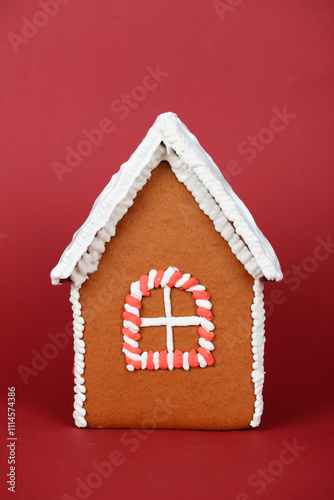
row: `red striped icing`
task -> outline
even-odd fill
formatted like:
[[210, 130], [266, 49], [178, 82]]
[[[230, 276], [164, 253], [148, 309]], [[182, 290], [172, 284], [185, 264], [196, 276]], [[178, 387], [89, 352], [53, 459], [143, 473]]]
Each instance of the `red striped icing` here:
[[155, 370], [155, 366], [153, 360], [153, 354], [154, 354], [152, 350], [149, 350], [148, 353], [147, 359], [146, 366], [148, 370]]
[[132, 339], [132, 340], [137, 341], [141, 339], [141, 335], [138, 333], [134, 332], [127, 328], [123, 327], [122, 330], [123, 335], [125, 335]]
[[167, 350], [166, 350], [159, 352], [159, 365], [160, 369], [168, 369], [167, 354]]
[[154, 282], [154, 288], [158, 288], [160, 286], [161, 282], [162, 279], [164, 275], [164, 271], [162, 270], [158, 270]]
[[141, 292], [143, 296], [150, 296], [150, 293], [148, 289], [148, 275], [146, 274], [147, 275], [143, 275], [139, 278], [140, 288]]
[[189, 353], [188, 362], [189, 366], [193, 368], [197, 367], [199, 366], [199, 362], [197, 357], [197, 353], [193, 348]]
[[138, 347], [134, 347], [129, 344], [125, 342], [124, 344], [123, 342], [123, 348], [124, 348], [130, 352], [134, 354], [141, 354], [142, 350]]
[[124, 311], [122, 314], [123, 318], [128, 321], [133, 323], [134, 324], [139, 327], [141, 326], [141, 318], [133, 314], [128, 312], [129, 311]]
[[173, 275], [171, 277], [167, 285], [167, 286], [171, 288], [175, 286], [176, 282], [182, 278], [183, 274], [183, 273], [179, 271], [175, 271]]
[[176, 351], [175, 349], [173, 360], [173, 366], [176, 368], [182, 368], [183, 366], [183, 353], [181, 350], [177, 349]]
[[183, 285], [178, 288], [181, 290], [185, 290], [187, 289], [198, 285], [198, 280], [196, 278], [192, 277], [188, 279]]
[[208, 366], [212, 366], [214, 363], [214, 359], [211, 353], [206, 349], [202, 347], [199, 347], [197, 350], [203, 357], [205, 360]]
[[141, 302], [135, 297], [129, 294], [129, 295], [126, 296], [125, 301], [127, 304], [138, 309], [141, 309]]
[[203, 307], [198, 307], [197, 309], [197, 313], [198, 315], [207, 319], [210, 321], [213, 319], [213, 315], [212, 315], [211, 311]]
[[135, 361], [130, 358], [127, 356], [125, 356], [126, 361], [128, 365], [132, 365], [135, 369], [141, 369], [141, 361]]
[[192, 294], [192, 298], [195, 300], [210, 300], [211, 296], [210, 295], [206, 290], [200, 291], [195, 290]]
[[214, 334], [211, 332], [202, 327], [199, 327], [198, 330], [198, 335], [208, 341], [212, 341], [214, 338]]
[[[138, 316], [125, 310], [122, 314], [123, 318], [140, 328], [142, 321], [139, 315], [139, 311], [142, 305], [140, 300], [135, 296], [128, 294], [125, 299], [125, 303], [138, 310]], [[191, 368], [195, 368], [199, 366], [198, 353], [204, 358], [208, 366], [214, 365], [214, 358], [209, 350], [200, 346], [197, 350], [193, 349], [188, 353], [188, 363]], [[142, 296], [146, 297], [150, 296], [150, 291], [148, 286], [149, 274], [144, 274], [139, 279], [139, 285]], [[173, 368], [183, 368], [183, 358], [185, 353], [178, 349], [173, 352]], [[195, 300], [209, 301], [211, 297], [209, 291], [205, 290], [193, 290], [192, 297]], [[158, 363], [159, 368], [165, 370], [169, 368], [168, 363], [168, 353], [165, 349], [164, 351], [159, 352]], [[122, 331], [123, 335], [134, 341], [140, 340], [142, 336], [138, 332], [134, 332], [130, 329], [123, 326]], [[207, 307], [197, 307], [197, 315], [210, 321], [214, 318], [212, 313]], [[177, 270], [171, 276], [166, 286], [173, 288], [184, 275], [182, 272]], [[214, 338], [214, 334], [201, 326], [198, 329], [198, 335], [210, 343]], [[191, 276], [183, 285], [178, 288], [181, 290], [188, 290], [195, 287], [199, 284], [198, 280]], [[147, 353], [146, 368], [151, 371], [155, 370], [154, 355], [154, 351], [150, 350]], [[165, 274], [165, 270], [157, 270], [153, 285], [155, 289], [161, 286], [161, 282]], [[133, 347], [127, 342], [123, 342], [123, 348], [133, 354], [141, 354], [142, 350], [138, 347]], [[142, 369], [142, 361], [135, 361], [125, 356], [127, 364], [136, 369]], [[73, 374], [75, 369], [73, 365]]]

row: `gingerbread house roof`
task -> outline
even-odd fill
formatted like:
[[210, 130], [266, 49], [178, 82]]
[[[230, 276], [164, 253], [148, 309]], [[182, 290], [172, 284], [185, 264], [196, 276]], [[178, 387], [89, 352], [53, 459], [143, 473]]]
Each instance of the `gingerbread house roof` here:
[[136, 195], [150, 176], [152, 170], [164, 159], [170, 162], [172, 167], [176, 165], [187, 166], [187, 175], [179, 169], [178, 179], [186, 184], [201, 208], [213, 221], [215, 227], [229, 243], [231, 249], [243, 264], [250, 274], [257, 278], [264, 276], [267, 280], [278, 281], [283, 277], [278, 259], [272, 247], [257, 226], [251, 214], [242, 201], [237, 196], [224, 178], [218, 167], [200, 145], [196, 138], [174, 113], [168, 112], [158, 116], [146, 136], [127, 162], [122, 165], [96, 200], [86, 221], [74, 235], [72, 241], [65, 250], [56, 266], [51, 273], [52, 284], [59, 284], [70, 279], [78, 284], [86, 279], [88, 275], [96, 270], [106, 242], [114, 235], [117, 222], [122, 218], [132, 204]]

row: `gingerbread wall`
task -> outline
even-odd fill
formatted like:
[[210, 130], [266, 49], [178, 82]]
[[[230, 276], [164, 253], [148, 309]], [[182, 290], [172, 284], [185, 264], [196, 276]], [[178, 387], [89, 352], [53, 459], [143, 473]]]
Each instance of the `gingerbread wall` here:
[[[253, 415], [255, 398], [251, 378], [252, 365], [251, 336], [252, 323], [251, 312], [253, 279], [232, 253], [227, 243], [216, 231], [210, 219], [203, 213], [186, 187], [177, 181], [167, 162], [162, 162], [152, 173], [151, 178], [138, 194], [133, 205], [117, 226], [116, 234], [107, 245], [97, 271], [80, 287], [82, 314], [85, 320], [84, 340], [86, 345], [84, 374], [87, 400], [84, 405], [88, 427], [145, 427], [195, 429], [235, 429], [248, 427]], [[198, 279], [210, 293], [215, 327], [214, 352], [215, 363], [214, 367], [150, 371], [146, 370], [128, 371], [122, 349], [122, 333], [124, 298], [129, 292], [129, 285], [151, 269], [166, 269], [170, 266], [174, 266]], [[166, 327], [148, 327], [141, 329], [140, 347], [144, 350], [166, 350]], [[171, 289], [172, 315], [196, 315], [196, 306], [189, 292]], [[174, 327], [174, 348], [186, 351], [198, 347], [197, 327]], [[141, 316], [164, 316], [162, 289], [151, 291], [151, 297], [143, 298]]]

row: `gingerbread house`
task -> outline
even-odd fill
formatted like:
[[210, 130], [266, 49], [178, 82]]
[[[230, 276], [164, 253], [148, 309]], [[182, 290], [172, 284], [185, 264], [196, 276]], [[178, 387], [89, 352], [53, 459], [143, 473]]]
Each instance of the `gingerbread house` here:
[[251, 428], [259, 425], [263, 408], [262, 392], [264, 379], [264, 323], [263, 282], [282, 280], [280, 265], [273, 249], [256, 225], [250, 213], [225, 180], [218, 167], [174, 113], [165, 113], [159, 116], [135, 152], [113, 177], [97, 199], [86, 221], [76, 233], [51, 274], [52, 284], [71, 282], [71, 300], [74, 320], [74, 372], [75, 382], [74, 419], [77, 427], [114, 428], [211, 429], [216, 430]]

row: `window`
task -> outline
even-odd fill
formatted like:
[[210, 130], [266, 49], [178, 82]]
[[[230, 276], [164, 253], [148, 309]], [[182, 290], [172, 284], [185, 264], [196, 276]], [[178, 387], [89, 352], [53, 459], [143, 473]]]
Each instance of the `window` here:
[[[160, 270], [152, 270], [147, 274], [141, 276], [139, 280], [131, 284], [130, 294], [126, 296], [123, 317], [123, 350], [128, 370], [146, 369], [150, 370], [183, 368], [187, 370], [198, 367], [202, 368], [214, 365], [214, 359], [211, 352], [214, 348], [213, 342], [214, 336], [213, 331], [214, 329], [212, 307], [209, 294], [203, 285], [199, 284], [198, 280], [189, 274], [184, 274], [174, 267], [169, 267], [166, 271]], [[159, 352], [148, 351], [142, 352], [139, 346], [139, 341], [142, 335], [142, 329], [154, 326], [166, 326], [167, 350]], [[192, 297], [197, 305], [197, 315], [176, 317], [172, 316], [171, 291], [173, 287], [192, 293]], [[184, 352], [178, 349], [174, 351], [173, 332], [173, 326], [190, 326], [198, 326], [199, 348]], [[165, 316], [150, 318], [140, 316], [141, 303], [142, 297], [149, 297], [152, 289], [161, 287], [163, 290]]]

